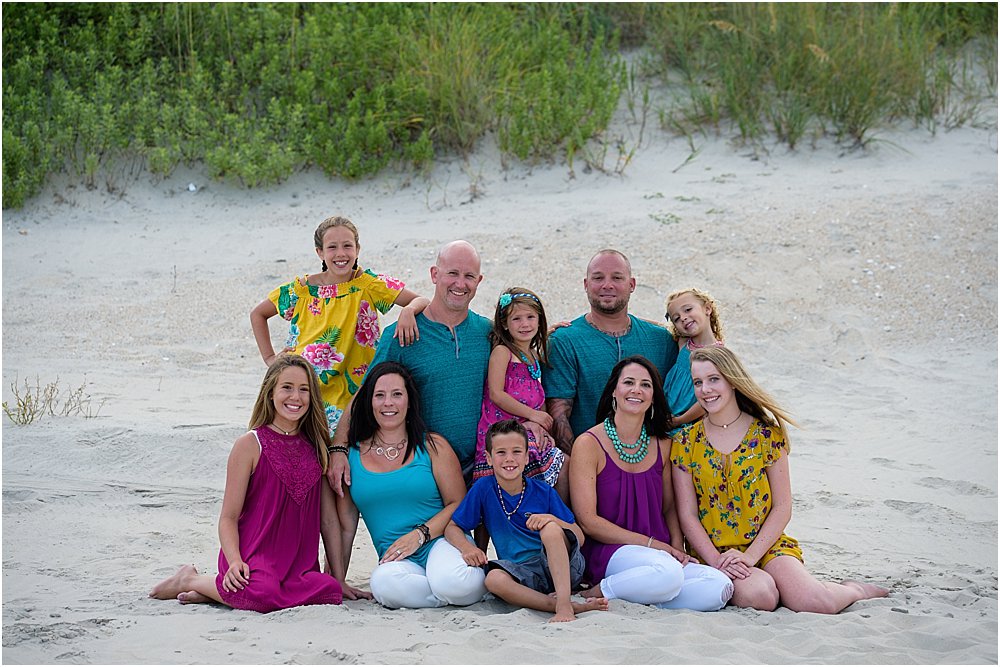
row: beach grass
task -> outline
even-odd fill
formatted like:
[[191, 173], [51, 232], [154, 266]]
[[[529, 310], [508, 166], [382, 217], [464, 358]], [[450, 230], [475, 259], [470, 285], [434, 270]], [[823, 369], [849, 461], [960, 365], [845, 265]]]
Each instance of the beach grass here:
[[[979, 106], [995, 95], [996, 6], [981, 3], [738, 3], [679, 3], [658, 5], [645, 16], [644, 28], [650, 48], [657, 56], [658, 75], [677, 77], [684, 91], [681, 102], [661, 116], [666, 127], [689, 132], [728, 126], [744, 142], [756, 142], [772, 136], [794, 149], [805, 136], [831, 135], [851, 145], [866, 146], [880, 127], [906, 120], [933, 128], [942, 122], [950, 128], [976, 119]], [[975, 40], [992, 33], [992, 38]]]
[[794, 149], [810, 137], [830, 135], [852, 146], [866, 146], [883, 126], [908, 120], [932, 131], [978, 122], [983, 106], [996, 100], [996, 5], [987, 3], [795, 4], [773, 3], [522, 3], [518, 4], [296, 3], [7, 3], [3, 5], [3, 208], [20, 206], [55, 173], [70, 172], [88, 187], [116, 191], [139, 172], [168, 175], [180, 164], [203, 164], [209, 176], [253, 187], [277, 183], [304, 168], [318, 167], [333, 177], [362, 178], [388, 167], [426, 169], [437, 155], [466, 155], [492, 133], [505, 161], [582, 160], [598, 169], [622, 171], [638, 146], [604, 134], [623, 98], [642, 128], [651, 109], [648, 87], [639, 87], [621, 49], [643, 49], [648, 85], [673, 84], [680, 88], [679, 100], [655, 110], [664, 128], [678, 133], [731, 132], [742, 142], [755, 143], [773, 137]]

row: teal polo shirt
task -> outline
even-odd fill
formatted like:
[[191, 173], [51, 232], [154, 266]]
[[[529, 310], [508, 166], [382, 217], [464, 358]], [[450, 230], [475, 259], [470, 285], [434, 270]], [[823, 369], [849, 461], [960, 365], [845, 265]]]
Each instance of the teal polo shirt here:
[[549, 338], [549, 367], [543, 374], [543, 384], [547, 398], [572, 399], [574, 403], [570, 423], [575, 437], [596, 424], [596, 411], [601, 394], [614, 366], [622, 359], [634, 355], [641, 355], [650, 360], [660, 373], [662, 379], [677, 359], [677, 346], [666, 329], [630, 315], [632, 323], [629, 333], [618, 337], [606, 334], [591, 326], [582, 315], [572, 321], [570, 326], [557, 329]]
[[452, 331], [445, 325], [428, 319], [422, 312], [415, 317], [420, 334], [419, 340], [403, 348], [393, 336], [396, 330], [395, 323], [386, 328], [380, 338], [371, 367], [388, 360], [401, 363], [410, 370], [420, 394], [423, 418], [428, 429], [445, 437], [457, 454], [464, 470], [471, 469], [475, 458], [478, 425], [489, 357], [491, 350], [488, 335], [491, 329], [490, 320], [469, 310], [467, 318]]

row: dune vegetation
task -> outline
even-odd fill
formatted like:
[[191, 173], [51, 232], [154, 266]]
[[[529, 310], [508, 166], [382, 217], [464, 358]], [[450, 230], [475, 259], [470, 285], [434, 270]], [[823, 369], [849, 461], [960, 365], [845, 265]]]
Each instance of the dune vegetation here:
[[[831, 136], [852, 146], [866, 146], [877, 128], [909, 121], [932, 131], [980, 121], [982, 107], [996, 105], [996, 3], [789, 4], [775, 3], [567, 3], [441, 4], [377, 3], [3, 3], [3, 208], [19, 207], [55, 173], [68, 172], [90, 187], [119, 188], [130, 173], [170, 174], [179, 164], [203, 164], [209, 176], [253, 187], [280, 182], [302, 168], [319, 168], [332, 177], [361, 178], [387, 168], [422, 170], [438, 155], [466, 154], [491, 134], [505, 161], [585, 161], [603, 167], [590, 145], [608, 146], [607, 129], [616, 111], [624, 107], [674, 133], [719, 132], [745, 142], [777, 141], [795, 149], [808, 137]], [[669, 102], [652, 102], [654, 90], [671, 90]]]

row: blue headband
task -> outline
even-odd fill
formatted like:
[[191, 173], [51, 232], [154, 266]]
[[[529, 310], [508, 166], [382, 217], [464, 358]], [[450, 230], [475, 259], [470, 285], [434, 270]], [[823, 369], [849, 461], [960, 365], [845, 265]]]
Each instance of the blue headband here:
[[528, 298], [540, 303], [539, 299], [535, 295], [527, 293], [516, 293], [512, 294], [508, 293], [504, 293], [499, 298], [499, 304], [501, 308], [505, 308], [511, 304], [514, 297], [523, 297]]

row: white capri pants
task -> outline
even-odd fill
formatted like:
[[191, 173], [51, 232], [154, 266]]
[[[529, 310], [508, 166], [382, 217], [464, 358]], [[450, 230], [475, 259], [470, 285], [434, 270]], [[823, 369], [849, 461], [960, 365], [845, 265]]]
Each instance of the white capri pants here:
[[398, 561], [380, 564], [371, 572], [370, 585], [372, 594], [376, 601], [388, 608], [422, 608], [452, 605], [464, 606], [479, 602], [487, 592], [484, 584], [485, 572], [482, 568], [468, 566], [457, 549], [441, 537], [431, 547], [425, 568], [410, 560]]
[[728, 576], [716, 569], [702, 564], [690, 563], [682, 567], [678, 560], [664, 551], [636, 545], [625, 545], [615, 551], [609, 561], [604, 579], [600, 583], [601, 590], [606, 598], [653, 605], [667, 609], [689, 609], [697, 611], [715, 611], [725, 606], [733, 595], [733, 585]]

